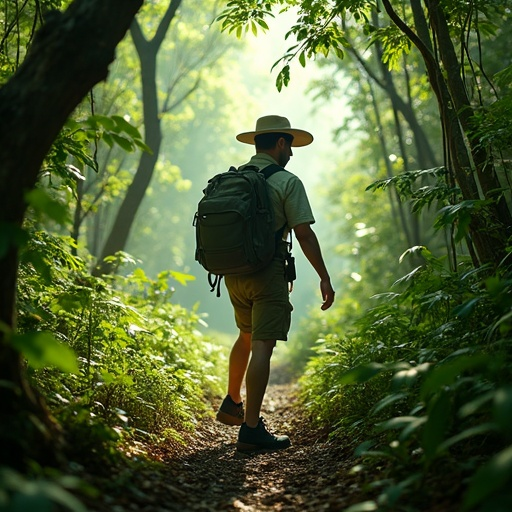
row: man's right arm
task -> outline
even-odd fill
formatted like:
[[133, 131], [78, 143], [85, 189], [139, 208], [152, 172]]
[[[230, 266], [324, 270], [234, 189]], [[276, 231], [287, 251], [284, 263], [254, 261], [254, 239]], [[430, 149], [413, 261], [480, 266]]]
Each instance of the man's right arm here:
[[304, 223], [298, 225], [293, 228], [296, 237], [304, 254], [317, 273], [320, 279], [320, 289], [323, 302], [321, 307], [322, 311], [328, 309], [334, 301], [335, 294], [330, 281], [330, 277], [323, 259], [320, 246], [317, 238], [309, 223]]

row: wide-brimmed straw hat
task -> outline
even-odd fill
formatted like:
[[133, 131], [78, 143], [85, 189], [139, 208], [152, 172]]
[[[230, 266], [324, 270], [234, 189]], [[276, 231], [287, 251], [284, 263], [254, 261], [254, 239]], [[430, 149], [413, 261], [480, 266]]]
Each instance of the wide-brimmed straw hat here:
[[254, 145], [255, 143], [255, 136], [266, 133], [286, 133], [292, 135], [293, 137], [292, 147], [299, 147], [309, 145], [313, 140], [313, 136], [308, 132], [304, 130], [292, 128], [288, 119], [287, 118], [274, 115], [270, 115], [259, 118], [256, 123], [256, 127], [255, 131], [239, 133], [236, 137], [236, 139], [241, 142]]

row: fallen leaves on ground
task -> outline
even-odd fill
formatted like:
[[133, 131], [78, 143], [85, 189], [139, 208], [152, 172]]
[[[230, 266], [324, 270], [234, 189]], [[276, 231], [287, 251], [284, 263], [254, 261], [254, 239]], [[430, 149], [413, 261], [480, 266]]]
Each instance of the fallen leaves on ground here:
[[153, 512], [176, 511], [186, 512], [205, 511], [240, 511], [253, 512], [276, 511], [299, 511], [310, 512], [342, 510], [355, 501], [360, 491], [356, 475], [351, 472], [354, 461], [350, 451], [328, 440], [323, 432], [312, 429], [308, 421], [294, 405], [295, 386], [290, 384], [270, 385], [262, 409], [269, 430], [277, 434], [288, 434], [293, 446], [283, 451], [243, 457], [237, 454], [235, 445], [239, 428], [225, 426], [215, 421], [213, 416], [202, 421], [194, 435], [189, 436], [185, 445], [170, 443], [162, 445], [138, 447], [134, 452], [145, 451], [145, 456], [139, 462], [113, 472], [109, 481], [91, 478], [91, 483], [100, 490], [99, 496], [87, 502], [88, 509], [95, 512], [123, 512], [136, 511]]

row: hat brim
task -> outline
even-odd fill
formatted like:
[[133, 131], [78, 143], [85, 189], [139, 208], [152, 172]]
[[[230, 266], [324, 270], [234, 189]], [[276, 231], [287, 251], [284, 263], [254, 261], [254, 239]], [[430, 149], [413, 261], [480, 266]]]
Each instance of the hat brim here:
[[237, 140], [243, 143], [254, 145], [255, 143], [255, 136], [266, 133], [285, 133], [289, 134], [293, 136], [292, 147], [301, 147], [309, 145], [313, 142], [313, 135], [308, 132], [304, 130], [296, 129], [288, 129], [285, 128], [281, 129], [273, 129], [257, 131], [245, 132], [238, 134], [236, 137]]

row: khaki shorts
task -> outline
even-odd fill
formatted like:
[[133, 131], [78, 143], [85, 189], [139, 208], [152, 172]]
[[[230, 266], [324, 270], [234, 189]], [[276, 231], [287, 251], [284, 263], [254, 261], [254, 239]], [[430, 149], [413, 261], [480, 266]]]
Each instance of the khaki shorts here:
[[284, 271], [284, 261], [282, 257], [277, 257], [267, 267], [253, 274], [232, 276], [225, 276], [225, 281], [234, 310], [236, 325], [243, 332], [252, 334], [252, 338], [258, 340], [282, 340], [286, 341], [291, 323], [291, 314], [293, 307], [289, 300], [288, 284], [285, 280]]

